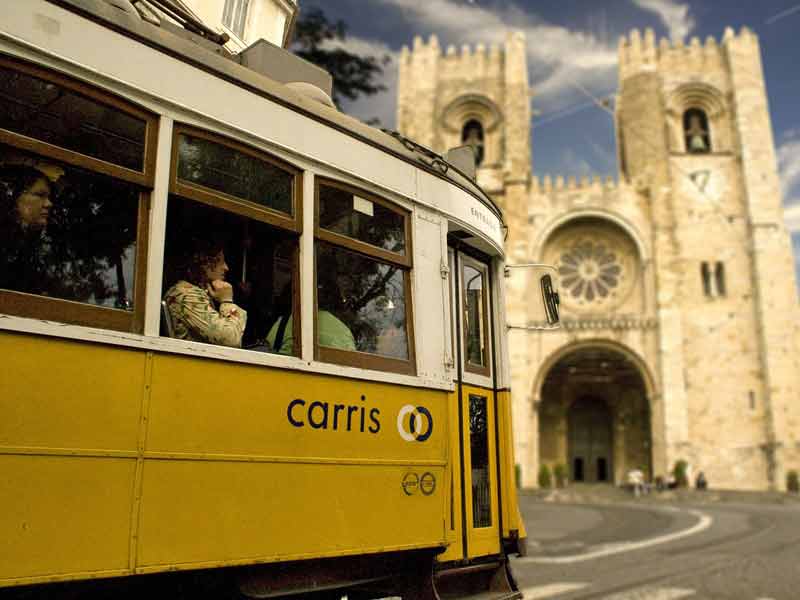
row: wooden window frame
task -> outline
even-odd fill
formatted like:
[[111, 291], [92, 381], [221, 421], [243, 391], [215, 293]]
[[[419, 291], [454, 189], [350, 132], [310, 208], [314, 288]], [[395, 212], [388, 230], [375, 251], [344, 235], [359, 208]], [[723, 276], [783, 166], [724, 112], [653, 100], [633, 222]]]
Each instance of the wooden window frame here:
[[67, 76], [18, 59], [11, 59], [0, 53], [0, 67], [20, 72], [55, 84], [104, 105], [144, 121], [146, 126], [143, 165], [142, 171], [125, 167], [14, 132], [0, 128], [0, 142], [17, 147], [22, 150], [38, 153], [73, 166], [93, 171], [152, 189], [155, 175], [158, 129], [158, 115], [114, 95], [73, 79]]
[[[489, 330], [489, 280], [491, 272], [490, 265], [467, 254], [462, 251], [458, 261], [460, 270], [462, 334], [461, 339], [464, 370], [470, 373], [487, 377], [491, 377], [491, 352]], [[467, 297], [466, 280], [464, 269], [467, 265], [481, 272], [484, 280], [481, 293], [483, 310], [483, 317], [484, 365], [476, 365], [469, 362], [466, 350], [467, 338], [466, 317], [467, 305], [466, 301]]]
[[[372, 257], [406, 268], [411, 268], [413, 251], [410, 228], [410, 211], [369, 192], [347, 184], [325, 178], [317, 177], [315, 181], [315, 237], [333, 245], [340, 246], [357, 253]], [[405, 245], [403, 254], [387, 250], [357, 239], [325, 229], [320, 226], [320, 189], [322, 185], [357, 195], [363, 198], [390, 210], [404, 218], [404, 241]]]
[[[170, 192], [209, 205], [298, 234], [302, 233], [303, 192], [302, 187], [302, 169], [258, 149], [222, 135], [185, 124], [176, 124], [173, 133], [170, 172]], [[179, 179], [177, 175], [178, 139], [183, 134], [216, 143], [274, 166], [291, 174], [293, 179], [292, 190], [292, 205], [293, 215], [288, 215], [275, 209], [198, 184]]]
[[[314, 208], [315, 212], [314, 283], [314, 358], [319, 361], [361, 368], [416, 376], [416, 363], [411, 272], [413, 265], [413, 249], [411, 239], [411, 214], [408, 210], [365, 190], [340, 182], [322, 177], [315, 177], [314, 187], [315, 193]], [[405, 300], [406, 333], [408, 353], [408, 359], [399, 359], [366, 352], [344, 350], [320, 346], [318, 339], [318, 329], [317, 260], [317, 250], [320, 241], [333, 247], [355, 253], [377, 262], [399, 267], [403, 274]], [[320, 189], [323, 185], [336, 188], [353, 194], [381, 205], [403, 216], [404, 220], [405, 251], [403, 255], [380, 248], [368, 243], [322, 229], [319, 222]]]
[[[300, 357], [302, 348], [301, 307], [300, 285], [301, 281], [300, 252], [300, 237], [302, 233], [303, 215], [303, 170], [289, 163], [256, 148], [237, 141], [225, 136], [189, 125], [179, 123], [174, 125], [172, 142], [169, 192], [187, 200], [201, 203], [245, 218], [264, 223], [294, 236], [295, 242], [292, 260], [292, 329], [293, 341], [292, 356]], [[219, 144], [248, 155], [288, 172], [292, 175], [292, 216], [260, 204], [200, 185], [181, 180], [177, 177], [178, 141], [181, 134], [199, 138]]]
[[0, 143], [30, 153], [91, 172], [140, 186], [138, 205], [134, 287], [133, 293], [134, 311], [129, 311], [70, 300], [8, 290], [0, 290], [0, 313], [24, 317], [125, 332], [143, 333], [145, 316], [147, 259], [149, 247], [149, 217], [151, 192], [154, 185], [155, 166], [159, 116], [121, 98], [56, 72], [0, 54], [0, 66], [48, 81], [105, 105], [145, 121], [145, 141], [142, 171], [137, 171], [57, 146], [0, 127]]

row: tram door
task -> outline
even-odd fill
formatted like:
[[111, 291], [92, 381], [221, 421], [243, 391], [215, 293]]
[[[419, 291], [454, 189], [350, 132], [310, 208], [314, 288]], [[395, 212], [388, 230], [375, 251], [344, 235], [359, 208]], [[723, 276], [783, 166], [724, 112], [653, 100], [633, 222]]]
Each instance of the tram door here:
[[459, 422], [459, 450], [456, 468], [460, 468], [460, 509], [462, 532], [462, 557], [470, 558], [499, 553], [500, 549], [497, 456], [498, 452], [493, 367], [490, 274], [489, 263], [450, 248], [449, 257], [452, 284], [451, 289], [454, 353], [457, 369], [456, 404]]

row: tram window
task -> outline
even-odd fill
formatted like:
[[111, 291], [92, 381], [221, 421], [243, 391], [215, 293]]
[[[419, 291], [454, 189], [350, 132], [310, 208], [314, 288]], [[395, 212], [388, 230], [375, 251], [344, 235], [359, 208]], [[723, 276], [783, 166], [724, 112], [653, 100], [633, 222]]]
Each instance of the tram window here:
[[0, 251], [0, 289], [132, 311], [134, 299], [139, 191], [134, 185], [0, 145], [0, 194], [2, 198], [0, 237], [3, 241]]
[[406, 327], [405, 284], [403, 270], [398, 267], [372, 260], [346, 250], [320, 242], [317, 248], [317, 266], [318, 338], [320, 345], [343, 350], [355, 350], [407, 361], [409, 357]]
[[405, 232], [405, 215], [385, 205], [378, 199], [372, 197], [364, 198], [348, 190], [326, 185], [319, 188], [319, 218], [320, 228], [361, 241], [379, 248], [400, 254], [405, 254], [406, 245]]
[[469, 394], [469, 423], [472, 493], [473, 527], [477, 528], [488, 527], [492, 525], [490, 488], [488, 420], [487, 397]]
[[[167, 309], [175, 338], [284, 354], [295, 354], [299, 347], [294, 325], [296, 278], [296, 236], [255, 220], [176, 196], [169, 196], [163, 289]], [[231, 287], [227, 297], [208, 290], [208, 286], [221, 287], [212, 280], [223, 281]], [[280, 339], [276, 339], [277, 327], [281, 327], [280, 320], [284, 322]]]
[[407, 212], [363, 191], [336, 183], [317, 181], [316, 271], [317, 315], [315, 324], [318, 356], [321, 360], [354, 366], [407, 373], [415, 373], [410, 313], [410, 245]]
[[173, 139], [176, 146], [168, 206], [163, 289], [165, 306], [162, 333], [182, 339], [289, 355], [300, 355], [300, 339], [298, 277], [299, 189], [299, 170], [261, 152], [214, 134], [178, 125]]
[[141, 332], [144, 319], [144, 278], [148, 210], [147, 193], [152, 188], [158, 117], [123, 100], [62, 75], [25, 63], [0, 57], [0, 267], [0, 313], [123, 331]]
[[469, 371], [481, 374], [489, 375], [488, 350], [486, 274], [485, 268], [477, 263], [464, 259], [462, 274], [463, 303], [464, 321], [463, 325], [464, 335], [465, 368]]
[[199, 134], [180, 133], [177, 138], [178, 149], [177, 176], [179, 181], [205, 187], [232, 197], [245, 200], [290, 216], [294, 214], [293, 199], [294, 174], [252, 153], [213, 141]]
[[144, 171], [145, 148], [147, 128], [146, 120], [129, 114], [77, 92], [63, 84], [11, 68], [0, 59], [0, 128], [127, 168], [137, 171]]

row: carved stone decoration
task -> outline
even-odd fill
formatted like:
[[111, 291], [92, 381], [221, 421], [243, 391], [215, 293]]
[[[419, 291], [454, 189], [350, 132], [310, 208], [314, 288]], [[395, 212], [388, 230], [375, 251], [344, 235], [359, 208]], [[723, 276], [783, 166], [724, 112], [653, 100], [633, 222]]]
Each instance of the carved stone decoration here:
[[629, 294], [637, 278], [639, 262], [635, 245], [628, 235], [614, 225], [600, 221], [590, 223], [583, 221], [572, 225], [567, 224], [556, 232], [547, 243], [544, 260], [557, 266], [560, 280], [560, 296], [564, 309], [580, 312], [603, 313], [618, 307]]

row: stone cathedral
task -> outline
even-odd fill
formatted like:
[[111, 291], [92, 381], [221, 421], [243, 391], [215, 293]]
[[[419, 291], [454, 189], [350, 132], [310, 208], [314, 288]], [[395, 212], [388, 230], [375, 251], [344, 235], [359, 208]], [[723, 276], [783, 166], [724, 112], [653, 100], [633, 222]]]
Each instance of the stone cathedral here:
[[503, 45], [440, 49], [435, 36], [402, 51], [399, 74], [398, 129], [405, 135], [440, 152], [465, 144], [473, 145], [479, 165], [476, 179], [503, 209], [508, 229], [506, 261], [510, 263], [550, 262], [559, 269], [563, 326], [557, 331], [535, 331], [526, 299], [531, 292], [520, 269], [507, 281], [507, 321], [509, 325], [516, 463], [521, 466], [524, 486], [536, 486], [538, 467], [564, 464], [572, 481], [622, 483], [628, 470], [639, 468], [650, 477], [666, 476], [679, 458], [688, 461], [694, 473], [703, 471], [712, 487], [735, 489], [785, 489], [787, 470], [800, 468], [800, 367], [798, 357], [798, 301], [790, 239], [783, 222], [782, 203], [758, 40], [747, 28], [737, 34], [728, 28], [721, 41], [692, 39], [688, 45], [657, 42], [652, 30], [631, 32], [619, 45], [619, 87], [614, 105], [618, 172], [615, 178], [570, 179], [532, 176], [530, 137], [531, 102], [524, 36], [511, 33]]

